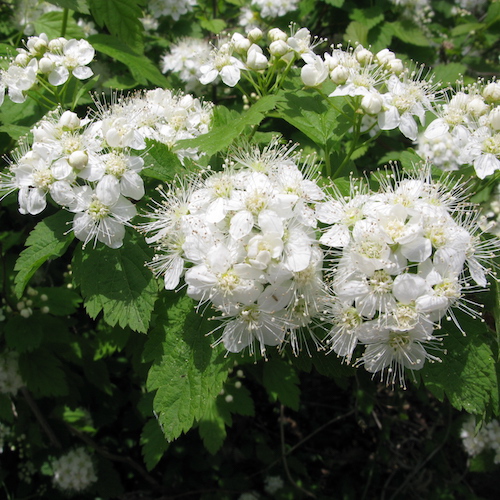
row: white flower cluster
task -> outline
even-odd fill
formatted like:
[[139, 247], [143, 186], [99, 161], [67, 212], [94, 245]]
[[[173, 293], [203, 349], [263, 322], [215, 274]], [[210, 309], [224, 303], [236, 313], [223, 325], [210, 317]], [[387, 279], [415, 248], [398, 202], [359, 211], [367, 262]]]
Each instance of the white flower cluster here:
[[[273, 67], [271, 76], [276, 77], [284, 68], [288, 68], [297, 60], [301, 58], [305, 59], [309, 56], [314, 55], [313, 49], [319, 40], [312, 38], [308, 28], [302, 28], [297, 31], [293, 30], [288, 34], [277, 28], [269, 29], [266, 38], [260, 28], [253, 28], [245, 37], [240, 33], [234, 33], [230, 40], [221, 39], [219, 45], [211, 51], [209, 58], [200, 68], [201, 75], [198, 80], [204, 85], [214, 82], [219, 77], [227, 86], [234, 87], [241, 80], [242, 72], [249, 71], [262, 72]], [[267, 41], [266, 50], [267, 56], [259, 42]]]
[[53, 86], [63, 85], [71, 75], [80, 80], [90, 78], [94, 73], [87, 65], [93, 60], [95, 52], [93, 47], [86, 40], [66, 39], [62, 37], [49, 40], [46, 34], [42, 33], [38, 36], [29, 37], [26, 43], [26, 49], [17, 49], [18, 55], [12, 59], [8, 68], [0, 72], [0, 106], [3, 102], [6, 90], [9, 97], [14, 103], [23, 103], [26, 99], [26, 93], [36, 85], [40, 77]]
[[147, 9], [153, 18], [157, 19], [163, 16], [170, 16], [173, 20], [178, 21], [182, 15], [184, 15], [192, 11], [197, 4], [197, 0], [149, 0], [147, 3]]
[[477, 431], [475, 419], [473, 417], [466, 420], [463, 425], [460, 434], [464, 448], [468, 454], [473, 457], [486, 450], [493, 450], [495, 454], [494, 459], [495, 464], [500, 464], [500, 422], [497, 420], [493, 420], [483, 426]]
[[326, 291], [322, 278], [323, 253], [315, 236], [316, 220], [313, 207], [325, 194], [311, 178], [311, 164], [304, 172], [298, 167], [299, 157], [292, 153], [293, 148], [280, 147], [274, 142], [262, 151], [255, 149], [232, 155], [221, 171], [193, 179], [187, 186], [160, 193], [163, 198], [148, 216], [153, 220], [143, 225], [149, 243], [156, 247], [156, 255], [150, 266], [154, 272], [164, 277], [165, 289], [176, 289], [183, 274], [188, 295], [199, 302], [198, 309], [208, 305], [220, 313], [223, 331], [220, 340], [229, 352], [238, 352], [248, 347], [253, 353], [256, 342], [263, 355], [266, 347], [280, 345], [287, 339], [294, 345], [301, 333], [321, 313]]
[[16, 395], [19, 389], [25, 385], [22, 379], [19, 371], [18, 356], [16, 352], [7, 350], [0, 355], [0, 393], [4, 393]]
[[434, 14], [433, 8], [430, 0], [390, 0], [391, 3], [400, 8], [400, 13], [403, 19], [411, 20], [413, 24], [423, 28], [432, 21]]
[[337, 197], [317, 205], [317, 218], [327, 226], [319, 241], [332, 248], [339, 261], [332, 274], [332, 293], [335, 299], [332, 304], [331, 317], [333, 327], [329, 335], [330, 348], [349, 363], [358, 343], [365, 346], [364, 353], [354, 364], [364, 366], [369, 372], [378, 373], [390, 383], [404, 384], [404, 370], [421, 370], [426, 360], [439, 360], [426, 349], [436, 349], [439, 339], [434, 333], [444, 315], [452, 316], [451, 307], [457, 307], [474, 315], [464, 297], [464, 292], [487, 287], [486, 277], [490, 272], [483, 264], [498, 247], [498, 242], [480, 241], [481, 231], [470, 207], [459, 199], [464, 186], [431, 181], [430, 169], [426, 168], [404, 178], [399, 178], [395, 173], [387, 177], [380, 176], [381, 189], [376, 194], [363, 189], [346, 198]]
[[398, 128], [403, 135], [412, 140], [416, 140], [418, 133], [418, 120], [423, 126], [426, 111], [432, 109], [432, 104], [436, 97], [433, 82], [422, 77], [423, 68], [414, 71], [388, 49], [384, 49], [374, 54], [369, 49], [359, 46], [344, 49], [340, 46], [334, 47], [331, 53], [325, 53], [323, 58], [317, 55], [310, 55], [305, 58], [306, 65], [301, 70], [302, 81], [306, 86], [315, 87], [320, 85], [328, 78], [337, 85], [329, 97], [346, 96], [359, 97], [359, 111], [365, 115], [363, 127], [365, 131], [392, 130]]
[[192, 91], [199, 83], [199, 77], [201, 76], [200, 67], [208, 58], [212, 48], [206, 40], [189, 37], [184, 37], [170, 47], [170, 51], [163, 56], [161, 62], [161, 69], [163, 73], [172, 72], [177, 73], [180, 79], [186, 83], [186, 91]]
[[44, 0], [17, 0], [14, 5], [13, 20], [14, 24], [19, 28], [27, 35], [33, 35], [34, 31], [35, 31], [34, 24], [42, 15], [49, 12], [60, 11], [63, 9]]
[[[482, 179], [500, 169], [500, 82], [492, 81], [484, 83], [480, 82], [466, 87], [456, 93], [445, 103], [439, 106], [437, 112], [437, 118], [428, 125], [423, 135], [425, 140], [445, 142], [453, 144], [453, 149], [461, 151], [456, 160], [459, 165], [473, 164], [477, 176]], [[419, 149], [423, 155], [429, 152], [424, 145], [419, 145]], [[434, 161], [431, 153], [429, 160]]]
[[52, 461], [53, 479], [54, 485], [64, 491], [81, 492], [97, 481], [97, 478], [91, 457], [82, 446]]
[[[174, 95], [168, 90], [156, 89], [121, 100], [108, 108], [102, 107], [100, 115], [81, 119], [71, 111], [57, 111], [47, 116], [32, 129], [33, 141], [31, 147], [24, 145], [13, 154], [14, 160], [0, 179], [0, 191], [10, 192], [18, 189], [19, 209], [21, 213], [35, 215], [45, 210], [47, 193], [56, 204], [74, 213], [73, 228], [76, 237], [85, 243], [99, 241], [112, 248], [121, 247], [125, 233], [125, 227], [136, 214], [136, 209], [130, 199], [137, 201], [144, 196], [144, 184], [140, 174], [145, 164], [141, 157], [132, 154], [132, 150], [142, 150], [146, 148], [146, 139], [153, 139], [173, 147], [179, 139], [191, 138], [208, 131], [211, 115], [211, 105], [203, 103], [189, 95]], [[177, 152], [181, 157], [187, 155], [196, 156], [196, 151], [185, 150]]]
[[251, 5], [255, 7], [260, 11], [260, 15], [264, 18], [274, 18], [281, 17], [292, 11], [296, 10], [298, 8], [299, 0], [252, 0]]

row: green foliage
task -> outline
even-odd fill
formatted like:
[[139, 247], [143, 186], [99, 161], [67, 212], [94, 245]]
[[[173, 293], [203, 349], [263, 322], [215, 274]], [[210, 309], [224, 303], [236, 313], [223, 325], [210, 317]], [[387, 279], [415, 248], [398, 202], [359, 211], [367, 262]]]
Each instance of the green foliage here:
[[55, 214], [44, 219], [37, 224], [26, 241], [26, 249], [22, 251], [16, 263], [15, 269], [18, 273], [15, 278], [15, 293], [20, 297], [33, 274], [49, 259], [59, 257], [64, 254], [73, 239], [73, 234], [67, 230], [72, 216], [65, 211], [60, 211]]
[[170, 307], [162, 303], [159, 312], [155, 327], [151, 330], [144, 354], [145, 360], [153, 363], [148, 375], [147, 384], [148, 391], [156, 391], [153, 406], [156, 415], [167, 440], [171, 441], [190, 429], [195, 421], [205, 417], [228, 375], [228, 370], [235, 362], [230, 358], [225, 356], [222, 346], [212, 347], [206, 334], [209, 330], [207, 320], [196, 312], [192, 299], [182, 296]]
[[278, 400], [283, 404], [295, 410], [299, 410], [300, 390], [298, 386], [299, 380], [297, 374], [291, 364], [278, 359], [273, 359], [264, 364], [263, 373], [263, 383], [271, 399], [275, 401]]
[[[46, 33], [50, 39], [61, 36], [61, 25], [62, 27], [64, 12], [54, 11], [56, 12], [48, 12], [39, 17], [34, 23], [36, 32], [39, 33]], [[74, 19], [69, 18], [67, 24], [65, 34], [66, 38], [75, 38], [79, 39], [84, 37], [83, 29], [79, 27]]]
[[118, 324], [123, 328], [127, 326], [136, 331], [145, 333], [148, 329], [158, 292], [158, 284], [151, 272], [143, 265], [151, 259], [150, 249], [143, 240], [136, 237], [126, 236], [123, 247], [116, 250], [101, 245], [91, 250], [84, 251], [80, 246], [75, 252], [73, 260], [73, 276], [75, 283], [79, 288], [84, 299], [84, 304], [88, 314], [95, 319], [102, 310], [105, 320], [111, 326]]
[[180, 161], [177, 155], [170, 150], [167, 146], [156, 141], [149, 140], [148, 142], [148, 148], [147, 152], [144, 156], [144, 163], [146, 168], [143, 171], [144, 175], [164, 182], [167, 181], [172, 181], [177, 175], [186, 174], [186, 169]]

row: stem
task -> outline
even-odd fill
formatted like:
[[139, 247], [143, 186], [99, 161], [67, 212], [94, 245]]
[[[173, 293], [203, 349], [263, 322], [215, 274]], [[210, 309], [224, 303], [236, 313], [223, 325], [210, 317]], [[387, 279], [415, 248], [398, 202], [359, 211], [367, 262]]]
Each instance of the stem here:
[[45, 418], [41, 412], [36, 402], [29, 391], [26, 387], [22, 387], [21, 391], [28, 405], [34, 414], [40, 425], [48, 437], [52, 445], [60, 450], [62, 447], [60, 442], [52, 430], [50, 426]]
[[64, 8], [63, 13], [63, 17], [61, 31], [61, 37], [64, 37], [66, 33], [67, 26], [69, 13], [69, 9], [68, 8]]
[[279, 421], [280, 431], [281, 447], [282, 459], [286, 475], [291, 484], [297, 489], [303, 493], [307, 496], [311, 498], [317, 498], [313, 493], [306, 490], [296, 483], [292, 477], [290, 472], [286, 458], [287, 453], [286, 451], [284, 431], [284, 423], [285, 419], [284, 414], [284, 405], [280, 405], [280, 417]]

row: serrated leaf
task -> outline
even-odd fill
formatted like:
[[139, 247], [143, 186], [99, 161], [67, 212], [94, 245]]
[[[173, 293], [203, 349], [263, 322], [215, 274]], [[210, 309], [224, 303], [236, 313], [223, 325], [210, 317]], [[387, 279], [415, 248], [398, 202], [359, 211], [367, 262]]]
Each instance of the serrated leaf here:
[[284, 92], [281, 99], [278, 104], [278, 109], [282, 118], [302, 132], [319, 146], [323, 148], [328, 144], [339, 140], [349, 129], [352, 125], [346, 117], [342, 114], [341, 110], [345, 103], [345, 99], [341, 97], [330, 98], [335, 103], [335, 107], [329, 105], [329, 101], [326, 101], [321, 95], [308, 91], [293, 91], [291, 92]]
[[143, 428], [140, 439], [142, 449], [142, 453], [147, 470], [150, 471], [156, 466], [163, 456], [168, 447], [168, 443], [156, 419], [151, 419], [146, 422]]
[[232, 122], [219, 127], [214, 127], [211, 131], [206, 134], [201, 135], [194, 139], [190, 139], [179, 141], [175, 149], [183, 149], [191, 147], [196, 147], [210, 156], [226, 148], [237, 138], [241, 136], [246, 127], [255, 126], [259, 125], [264, 118], [266, 113], [274, 109], [280, 98], [275, 95], [269, 95], [261, 98], [246, 111]]
[[227, 27], [227, 23], [222, 19], [201, 19], [200, 22], [201, 27], [215, 34], [218, 34], [222, 31]]
[[148, 81], [153, 84], [163, 88], [168, 87], [168, 82], [157, 67], [146, 57], [142, 54], [137, 53], [123, 42], [109, 35], [101, 34], [89, 36], [87, 39], [97, 51], [107, 55], [128, 66], [135, 80], [140, 84], [146, 85]]
[[446, 325], [447, 335], [443, 340], [443, 347], [446, 353], [441, 355], [442, 363], [426, 363], [422, 372], [422, 377], [427, 388], [442, 401], [445, 395], [455, 408], [476, 414], [483, 414], [490, 409], [495, 414], [499, 415], [498, 384], [494, 355], [484, 339], [490, 334], [484, 324], [474, 320], [461, 313], [455, 313], [462, 328], [467, 332], [467, 336], [463, 336], [455, 327], [449, 324]]
[[211, 454], [215, 454], [222, 446], [226, 437], [226, 426], [230, 426], [232, 422], [229, 412], [217, 403], [221, 402], [222, 397], [219, 397], [213, 400], [212, 404], [207, 407], [204, 417], [199, 421], [199, 433], [205, 447]]
[[353, 45], [358, 43], [364, 46], [368, 46], [368, 34], [369, 30], [364, 24], [357, 21], [352, 21], [347, 28], [343, 39]]
[[166, 439], [170, 441], [176, 439], [180, 434], [189, 430], [196, 420], [202, 419], [221, 390], [229, 369], [234, 364], [231, 359], [224, 357], [224, 350], [222, 346], [211, 348], [210, 339], [205, 335], [212, 325], [196, 311], [194, 301], [187, 297], [182, 297], [173, 305], [162, 304], [162, 310], [156, 326], [150, 333], [144, 352], [144, 358], [153, 362], [147, 381], [147, 390], [156, 392], [153, 407]]
[[150, 270], [145, 267], [145, 263], [151, 260], [152, 256], [149, 248], [143, 240], [139, 237], [126, 234], [123, 246], [118, 249], [112, 249], [103, 245], [94, 249], [88, 248], [84, 251], [80, 246], [75, 252], [73, 260], [73, 277], [82, 294], [87, 312], [93, 319], [103, 310], [105, 321], [113, 327], [117, 324], [123, 328], [127, 326], [136, 331], [143, 333], [147, 331], [158, 292], [157, 282]]
[[40, 266], [48, 260], [63, 255], [74, 237], [72, 232], [68, 232], [68, 228], [73, 215], [65, 211], [61, 210], [55, 214], [46, 218], [37, 224], [26, 240], [26, 244], [27, 248], [21, 252], [15, 266], [14, 270], [18, 272], [14, 280], [16, 296], [20, 297], [33, 274], [38, 270]]
[[42, 348], [31, 352], [21, 353], [19, 359], [19, 365], [20, 373], [28, 389], [32, 391], [35, 397], [63, 396], [68, 393], [68, 387], [64, 372], [61, 367], [61, 363], [58, 358], [51, 354], [49, 350]]
[[384, 16], [382, 8], [378, 6], [374, 6], [369, 8], [361, 9], [355, 8], [350, 14], [350, 18], [354, 21], [358, 22], [364, 26], [369, 30], [384, 20]]
[[298, 386], [299, 379], [293, 367], [287, 362], [277, 359], [272, 359], [264, 364], [263, 373], [263, 383], [271, 399], [275, 401], [279, 399], [281, 403], [296, 411], [299, 409], [300, 395], [300, 390]]
[[186, 169], [179, 160], [178, 156], [169, 149], [166, 145], [154, 140], [148, 140], [147, 145], [148, 147], [147, 152], [143, 157], [146, 168], [141, 173], [147, 176], [162, 181], [172, 181], [178, 173], [179, 174], [186, 173]]
[[[43, 14], [34, 21], [35, 33], [46, 33], [49, 39], [60, 37], [63, 24], [64, 13], [60, 11], [53, 11]], [[85, 37], [84, 31], [76, 22], [73, 18], [68, 17], [66, 26], [65, 37], [68, 38], [73, 38], [80, 39]]]
[[52, 4], [58, 6], [62, 8], [66, 8], [81, 13], [88, 14], [89, 12], [87, 5], [85, 0], [46, 0]]
[[410, 21], [396, 21], [388, 24], [392, 30], [392, 34], [397, 38], [406, 43], [413, 45], [426, 47], [430, 45], [430, 40], [415, 24]]
[[139, 53], [143, 53], [143, 45], [142, 34], [144, 29], [140, 19], [143, 15], [137, 0], [88, 0], [90, 10], [97, 24], [102, 27], [106, 26], [110, 33]]
[[485, 25], [481, 23], [465, 23], [454, 27], [451, 31], [451, 36], [454, 37], [462, 35], [467, 35], [474, 31], [484, 29]]

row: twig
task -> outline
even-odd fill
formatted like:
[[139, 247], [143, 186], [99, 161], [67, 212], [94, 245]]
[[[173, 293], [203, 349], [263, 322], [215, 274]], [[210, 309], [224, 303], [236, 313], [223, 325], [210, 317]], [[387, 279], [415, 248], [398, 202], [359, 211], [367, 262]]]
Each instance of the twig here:
[[57, 448], [61, 450], [62, 446], [58, 439], [40, 410], [36, 402], [32, 396], [30, 392], [26, 387], [22, 387], [21, 391], [28, 405], [34, 414], [40, 425], [48, 437], [52, 445]]
[[281, 449], [282, 455], [282, 459], [286, 475], [291, 484], [297, 489], [302, 492], [307, 496], [313, 498], [317, 498], [314, 494], [303, 488], [295, 482], [291, 475], [288, 465], [286, 457], [287, 455], [285, 447], [284, 424], [284, 405], [280, 405], [280, 417], [279, 421], [280, 427]]
[[98, 445], [94, 440], [84, 433], [81, 432], [65, 422], [65, 424], [72, 433], [91, 447], [103, 457], [113, 461], [125, 463], [134, 469], [156, 490], [162, 490], [161, 486], [143, 467], [128, 456], [125, 457], [113, 454]]

